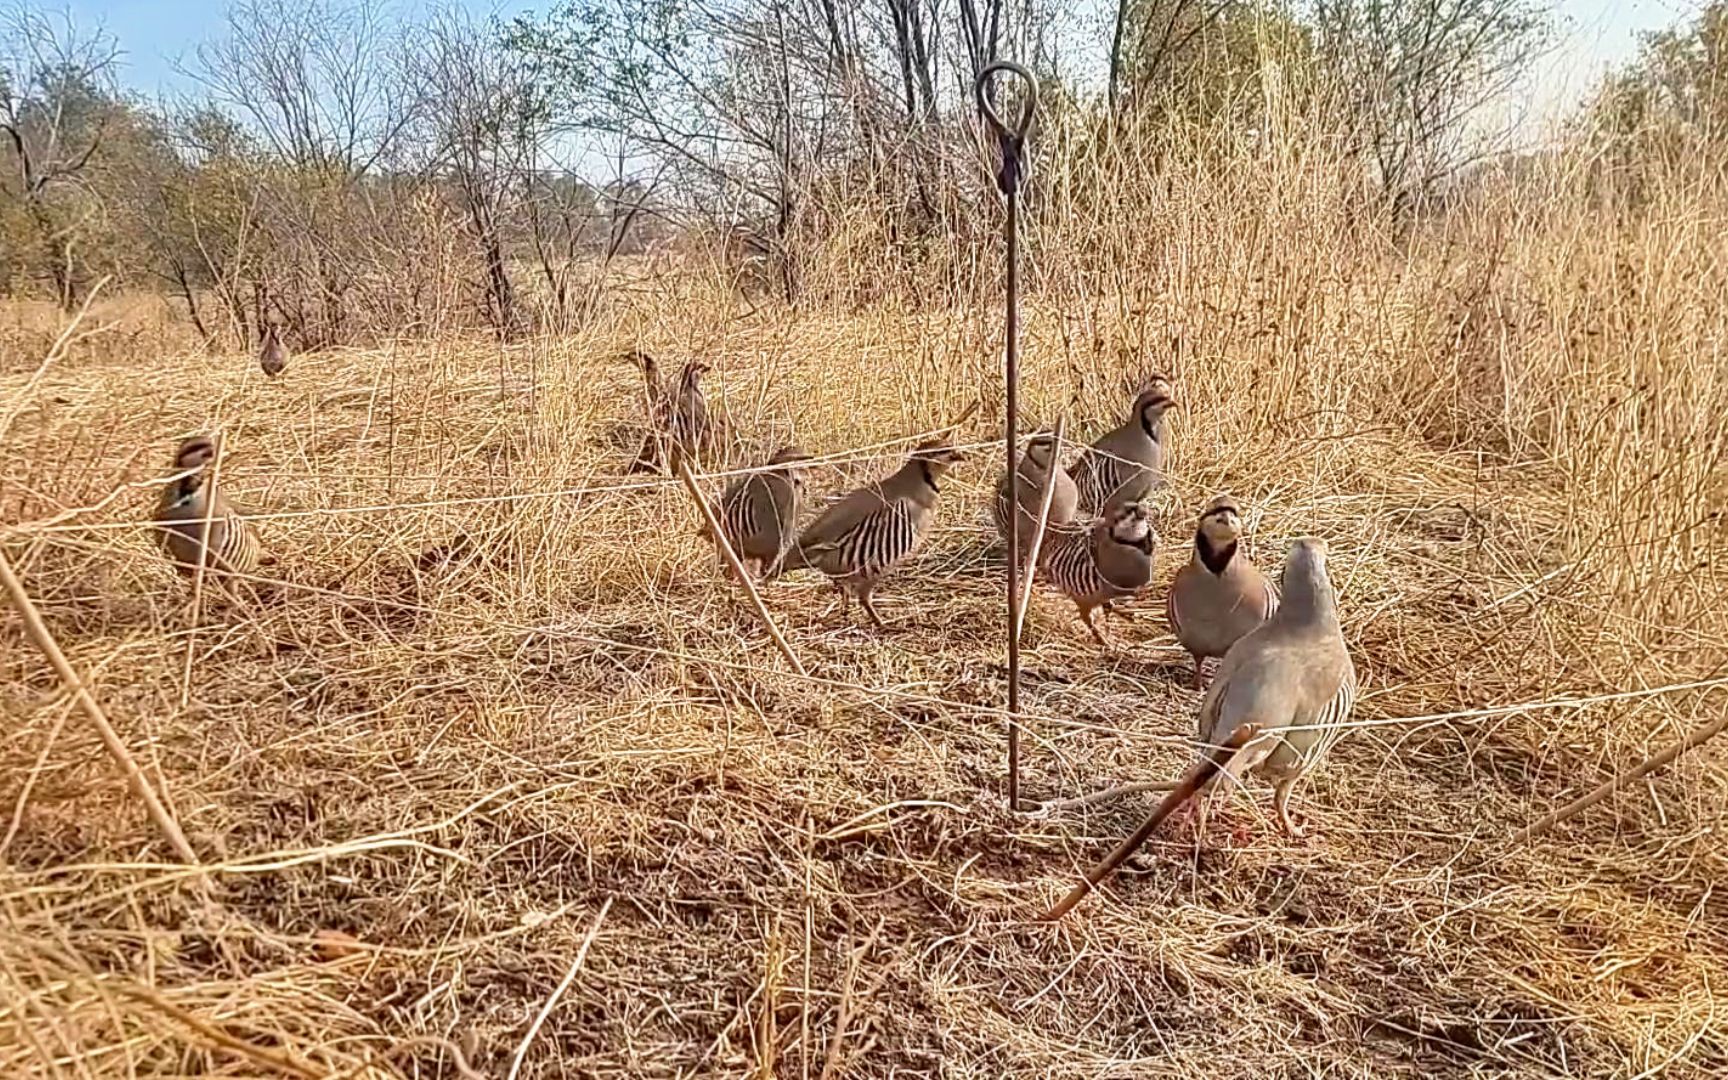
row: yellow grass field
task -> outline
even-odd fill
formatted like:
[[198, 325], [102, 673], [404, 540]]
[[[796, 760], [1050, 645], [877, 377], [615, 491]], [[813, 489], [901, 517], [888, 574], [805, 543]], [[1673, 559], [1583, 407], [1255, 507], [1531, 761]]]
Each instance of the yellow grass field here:
[[[1728, 192], [1687, 186], [1622, 221], [1557, 183], [1539, 202], [1510, 191], [1402, 245], [1351, 223], [1325, 179], [1293, 160], [1256, 179], [1197, 176], [1121, 213], [1138, 226], [1091, 239], [1075, 224], [1035, 251], [1024, 338], [1026, 428], [1067, 420], [1084, 440], [1114, 425], [1139, 379], [1164, 370], [1177, 388], [1170, 482], [1158, 499], [1159, 584], [1101, 652], [1060, 597], [1040, 589], [1026, 629], [1024, 790], [1035, 801], [1176, 774], [1190, 763], [1196, 695], [1163, 620], [1163, 585], [1188, 554], [1195, 509], [1220, 489], [1244, 499], [1265, 568], [1300, 534], [1326, 537], [1363, 693], [1354, 730], [1297, 796], [1312, 838], [1283, 840], [1256, 784], [1199, 851], [1180, 828], [1153, 837], [1141, 862], [1054, 927], [1031, 920], [1150, 810], [1152, 795], [1044, 816], [1004, 807], [1004, 575], [985, 511], [1003, 459], [995, 250], [955, 255], [981, 282], [969, 304], [740, 302], [702, 272], [655, 267], [609, 299], [587, 334], [506, 345], [459, 337], [301, 355], [273, 382], [246, 355], [204, 352], [157, 301], [101, 299], [47, 366], [59, 315], [18, 309], [0, 321], [0, 544], [67, 655], [207, 863], [202, 877], [179, 864], [13, 609], [0, 618], [0, 1077], [395, 1077], [1704, 1077], [1728, 1075], [1728, 774], [1719, 740], [1519, 845], [1510, 835], [1728, 709], [1727, 263], [1721, 257]], [[670, 367], [699, 354], [748, 464], [790, 439], [822, 458], [812, 488], [827, 496], [892, 470], [915, 439], [982, 401], [957, 437], [978, 453], [952, 476], [933, 543], [879, 591], [887, 632], [842, 617], [812, 574], [771, 582], [763, 596], [810, 674], [794, 674], [696, 532], [694, 505], [674, 480], [625, 474], [643, 430], [640, 374], [619, 355], [640, 346]], [[220, 430], [226, 488], [254, 512], [280, 586], [245, 613], [191, 595], [143, 529], [177, 438]]]

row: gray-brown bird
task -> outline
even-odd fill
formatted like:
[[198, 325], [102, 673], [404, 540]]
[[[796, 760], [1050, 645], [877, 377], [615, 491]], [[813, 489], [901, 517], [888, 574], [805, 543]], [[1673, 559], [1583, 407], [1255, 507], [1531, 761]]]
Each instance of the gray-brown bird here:
[[[768, 462], [769, 468], [742, 476], [732, 482], [721, 497], [716, 516], [728, 543], [753, 578], [777, 572], [780, 562], [797, 541], [797, 525], [805, 483], [803, 463], [810, 458], [795, 445], [779, 450]], [[705, 521], [700, 533], [712, 540], [711, 533]]]
[[[721, 425], [711, 413], [700, 384], [700, 377], [711, 369], [708, 364], [693, 358], [684, 365], [677, 384], [668, 391], [660, 391], [653, 404], [650, 419], [653, 429], [646, 437], [630, 472], [660, 472], [672, 467], [675, 454], [696, 458], [708, 456], [721, 442]], [[657, 369], [651, 356], [638, 352], [630, 355], [641, 365], [652, 391]]]
[[1100, 645], [1109, 645], [1094, 617], [1099, 607], [1109, 610], [1115, 601], [1136, 595], [1151, 583], [1157, 536], [1145, 508], [1136, 502], [1118, 506], [1090, 523], [1067, 525], [1047, 535], [1045, 548], [1040, 554], [1040, 563], [1048, 581], [1075, 603], [1083, 622]]
[[288, 353], [280, 338], [276, 324], [272, 321], [265, 323], [262, 334], [262, 341], [259, 357], [260, 366], [266, 375], [273, 378], [281, 373], [288, 365]]
[[1271, 584], [1239, 548], [1244, 528], [1240, 508], [1229, 495], [1220, 495], [1204, 506], [1196, 528], [1193, 558], [1177, 572], [1168, 594], [1167, 617], [1176, 639], [1194, 658], [1194, 687], [1203, 690], [1208, 663], [1223, 657], [1235, 642], [1259, 626], [1277, 610], [1278, 598]]
[[[1030, 439], [1017, 467], [1019, 481], [1017, 494], [1020, 511], [1017, 517], [1022, 558], [1026, 556], [1034, 536], [1047, 482], [1053, 483], [1048, 518], [1048, 529], [1058, 528], [1073, 522], [1078, 506], [1078, 489], [1057, 458], [1056, 440], [1053, 433], [1039, 433]], [[1009, 513], [1008, 478], [1005, 469], [992, 502], [992, 519], [1000, 537], [1007, 542]]]
[[849, 596], [857, 597], [871, 621], [880, 628], [885, 625], [872, 603], [872, 592], [883, 577], [919, 550], [936, 521], [940, 479], [966, 455], [941, 439], [919, 444], [899, 470], [882, 480], [852, 492], [817, 516], [780, 563], [783, 571], [812, 568], [832, 578], [842, 595], [844, 611]]
[[187, 575], [195, 575], [202, 555], [206, 573], [221, 579], [250, 574], [260, 565], [260, 546], [249, 525], [215, 486], [209, 474], [218, 450], [212, 437], [198, 434], [182, 442], [173, 459], [173, 471], [179, 476], [164, 489], [155, 517], [164, 551], [177, 568]]
[[1127, 503], [1144, 501], [1155, 487], [1161, 484], [1164, 459], [1164, 415], [1174, 404], [1168, 379], [1155, 375], [1136, 393], [1126, 422], [1102, 436], [1084, 450], [1070, 472], [1078, 488], [1081, 511], [1100, 515]]
[[1223, 772], [1233, 782], [1252, 772], [1274, 780], [1274, 813], [1287, 835], [1300, 835], [1289, 815], [1288, 802], [1294, 786], [1342, 736], [1357, 694], [1356, 674], [1342, 632], [1334, 591], [1326, 569], [1326, 544], [1312, 537], [1293, 542], [1281, 575], [1281, 604], [1273, 616], [1230, 648], [1202, 702], [1198, 720], [1199, 739], [1212, 749], [1162, 801], [1150, 817], [1044, 917], [1057, 919], [1138, 848], [1167, 816]]

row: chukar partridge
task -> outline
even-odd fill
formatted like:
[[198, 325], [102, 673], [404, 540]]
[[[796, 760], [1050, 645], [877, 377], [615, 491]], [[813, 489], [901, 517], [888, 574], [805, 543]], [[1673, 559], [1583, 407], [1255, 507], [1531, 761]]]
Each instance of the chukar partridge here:
[[918, 446], [899, 470], [882, 480], [852, 492], [820, 514], [781, 561], [781, 570], [814, 569], [834, 579], [846, 607], [848, 597], [856, 595], [873, 624], [884, 627], [870, 596], [881, 579], [920, 548], [936, 521], [940, 479], [966, 455], [943, 440], [934, 440]]
[[1220, 495], [1204, 506], [1196, 528], [1193, 558], [1177, 572], [1168, 595], [1167, 616], [1176, 640], [1194, 657], [1194, 688], [1205, 688], [1204, 668], [1225, 655], [1234, 643], [1265, 621], [1278, 608], [1277, 594], [1266, 578], [1239, 549], [1244, 527], [1239, 506], [1229, 495]]
[[265, 322], [262, 334], [262, 341], [259, 357], [260, 366], [266, 375], [273, 378], [286, 368], [288, 361], [288, 353], [281, 341], [275, 322]]
[[[758, 578], [777, 571], [780, 562], [796, 541], [797, 525], [805, 482], [803, 464], [809, 457], [795, 446], [788, 446], [777, 452], [768, 463], [769, 468], [739, 477], [723, 493], [716, 515], [726, 539], [749, 573]], [[701, 531], [706, 536], [711, 534], [705, 522]]]
[[1140, 389], [1132, 403], [1130, 415], [1122, 425], [1104, 435], [1083, 451], [1070, 473], [1078, 489], [1081, 510], [1101, 515], [1119, 505], [1143, 501], [1162, 480], [1164, 425], [1164, 415], [1174, 404], [1169, 381], [1161, 376], [1154, 376]]
[[[1020, 511], [1016, 516], [1020, 535], [1020, 550], [1024, 559], [1034, 536], [1047, 482], [1053, 484], [1048, 519], [1048, 531], [1073, 522], [1078, 506], [1078, 489], [1057, 458], [1056, 438], [1053, 433], [1039, 433], [1030, 439], [1017, 467], [1019, 482], [1017, 494]], [[992, 502], [992, 519], [1001, 538], [1007, 542], [1009, 513], [1008, 478], [1004, 471]]]
[[1109, 609], [1114, 601], [1135, 595], [1151, 583], [1157, 537], [1145, 508], [1136, 502], [1118, 506], [1088, 524], [1067, 525], [1048, 535], [1039, 561], [1048, 581], [1075, 602], [1082, 620], [1100, 646], [1108, 644], [1094, 617], [1099, 607]]
[[202, 555], [205, 573], [222, 576], [251, 574], [258, 566], [261, 550], [249, 526], [212, 483], [208, 471], [216, 456], [216, 443], [209, 435], [196, 435], [183, 442], [174, 456], [173, 469], [180, 476], [164, 489], [155, 517], [166, 556], [186, 575], [195, 575]]
[[670, 391], [662, 391], [654, 385], [657, 379], [657, 368], [651, 356], [639, 352], [631, 355], [642, 367], [653, 401], [650, 418], [652, 426], [629, 472], [660, 472], [674, 464], [671, 455], [678, 454], [694, 457], [703, 455], [719, 442], [716, 418], [711, 415], [700, 381], [701, 376], [712, 369], [704, 362], [693, 358], [684, 365], [677, 383]]
[[1280, 607], [1266, 622], [1240, 639], [1227, 653], [1199, 708], [1199, 738], [1211, 748], [1207, 757], [1190, 770], [1147, 820], [1044, 917], [1057, 919], [1138, 848], [1167, 816], [1223, 772], [1232, 782], [1251, 772], [1274, 780], [1274, 811], [1287, 835], [1300, 835], [1289, 816], [1288, 801], [1294, 785], [1320, 761], [1342, 734], [1357, 693], [1356, 673], [1342, 634], [1334, 591], [1326, 570], [1326, 546], [1320, 539], [1304, 538], [1294, 542], [1282, 567]]

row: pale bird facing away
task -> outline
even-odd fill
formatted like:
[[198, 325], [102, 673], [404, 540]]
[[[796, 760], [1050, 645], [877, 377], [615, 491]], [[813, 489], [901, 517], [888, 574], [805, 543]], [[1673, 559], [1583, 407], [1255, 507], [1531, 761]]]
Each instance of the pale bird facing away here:
[[281, 373], [288, 365], [288, 353], [280, 338], [278, 328], [274, 322], [265, 322], [262, 334], [262, 343], [259, 356], [260, 366], [266, 375], [273, 378]]
[[855, 594], [872, 622], [879, 627], [885, 626], [870, 597], [879, 580], [918, 551], [936, 522], [940, 479], [966, 455], [939, 439], [921, 444], [898, 471], [882, 480], [850, 493], [818, 516], [782, 560], [782, 570], [814, 569], [832, 578], [844, 599]]
[[[1017, 467], [1019, 482], [1017, 494], [1020, 511], [1016, 516], [1019, 530], [1021, 556], [1025, 558], [1034, 537], [1047, 483], [1053, 485], [1048, 516], [1048, 526], [1053, 529], [1073, 522], [1078, 506], [1078, 489], [1058, 459], [1056, 439], [1053, 433], [1039, 433], [1030, 439]], [[1005, 470], [992, 501], [992, 519], [1000, 537], [1007, 542], [1009, 513], [1008, 478]]]
[[174, 456], [173, 469], [177, 477], [164, 490], [155, 516], [165, 554], [186, 575], [195, 575], [202, 555], [205, 573], [222, 578], [251, 574], [260, 564], [260, 547], [248, 524], [216, 487], [210, 475], [217, 452], [215, 441], [208, 435], [196, 435], [183, 442]]
[[1145, 508], [1136, 502], [1116, 507], [1090, 523], [1065, 526], [1048, 535], [1039, 561], [1050, 583], [1076, 603], [1082, 621], [1101, 646], [1108, 644], [1095, 618], [1098, 608], [1110, 609], [1115, 601], [1135, 596], [1151, 583], [1157, 536]]
[[1287, 835], [1299, 835], [1288, 814], [1288, 798], [1296, 782], [1325, 755], [1343, 732], [1358, 690], [1356, 675], [1342, 632], [1335, 595], [1326, 567], [1327, 548], [1323, 540], [1305, 537], [1292, 543], [1280, 579], [1281, 603], [1267, 621], [1243, 637], [1226, 653], [1201, 705], [1197, 733], [1207, 745], [1220, 746], [1250, 724], [1261, 733], [1224, 767], [1235, 779], [1253, 772], [1274, 780], [1274, 810]]
[[[716, 515], [726, 539], [745, 568], [754, 578], [776, 572], [781, 561], [796, 541], [798, 520], [805, 483], [803, 464], [810, 458], [794, 445], [782, 448], [768, 461], [769, 468], [734, 479], [722, 495]], [[705, 521], [700, 532], [712, 539]]]
[[1140, 828], [1089, 873], [1045, 918], [1058, 918], [1128, 857], [1170, 813], [1223, 772], [1231, 783], [1252, 772], [1274, 780], [1274, 811], [1286, 835], [1300, 835], [1289, 816], [1288, 801], [1294, 785], [1320, 761], [1343, 733], [1357, 693], [1356, 673], [1342, 634], [1334, 591], [1326, 570], [1326, 544], [1315, 538], [1294, 541], [1281, 572], [1281, 605], [1267, 621], [1240, 639], [1227, 653], [1199, 708], [1199, 740], [1214, 749], [1190, 771]]
[[1168, 379], [1154, 375], [1137, 393], [1126, 421], [1084, 450], [1070, 473], [1077, 486], [1081, 510], [1102, 515], [1119, 505], [1144, 501], [1161, 482], [1164, 459], [1164, 415], [1174, 404]]
[[1240, 549], [1244, 528], [1240, 507], [1229, 495], [1220, 495], [1204, 506], [1196, 528], [1193, 558], [1178, 571], [1171, 585], [1167, 606], [1167, 617], [1176, 639], [1195, 659], [1194, 688], [1204, 689], [1207, 662], [1223, 657], [1234, 644], [1269, 618], [1278, 607], [1277, 595], [1270, 583]]

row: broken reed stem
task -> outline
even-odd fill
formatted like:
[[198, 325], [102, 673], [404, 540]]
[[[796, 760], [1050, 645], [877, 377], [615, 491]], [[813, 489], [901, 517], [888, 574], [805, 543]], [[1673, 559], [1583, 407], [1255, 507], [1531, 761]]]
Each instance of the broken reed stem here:
[[538, 1032], [554, 1007], [572, 983], [583, 965], [586, 955], [608, 914], [614, 898], [607, 897], [588, 932], [585, 936], [569, 969], [563, 979], [544, 1003], [518, 1047], [506, 1080], [516, 1080], [527, 1052]]
[[159, 993], [145, 986], [125, 983], [106, 983], [107, 987], [119, 994], [133, 999], [180, 1023], [215, 1046], [279, 1072], [314, 1080], [328, 1076], [325, 1072], [294, 1055], [292, 1051], [257, 1045], [240, 1038], [163, 998]]
[[1081, 808], [1136, 794], [1156, 792], [1167, 792], [1175, 789], [1181, 781], [1164, 780], [1135, 782], [1120, 785], [1077, 797], [1047, 801], [1040, 808], [1041, 813], [1052, 813], [1063, 810]]
[[[1030, 602], [1041, 547], [1046, 534], [1055, 485], [1054, 480], [1056, 470], [1059, 466], [1066, 421], [1066, 415], [1059, 418], [1054, 433], [1055, 444], [1053, 449], [1050, 467], [1047, 471], [1037, 524], [1029, 551], [1025, 554], [1021, 585], [1022, 593], [1016, 610], [1015, 637], [1019, 638], [1023, 630], [1027, 607]], [[1012, 520], [1017, 528], [1019, 507], [1010, 507]]]
[[178, 856], [190, 866], [199, 866], [200, 861], [179, 826], [151, 786], [98, 703], [68, 661], [12, 567], [4, 552], [0, 550], [0, 581], [22, 618], [26, 634], [51, 663], [62, 682], [97, 728], [106, 748], [125, 773], [131, 786], [144, 803], [151, 817]]
[[1518, 832], [1510, 839], [1513, 844], [1524, 843], [1607, 798], [1623, 787], [1668, 764], [1687, 751], [1695, 748], [1728, 728], [1728, 709], [1721, 716], [1711, 723], [1695, 730], [1683, 740], [1644, 760], [1627, 772], [1618, 775], [1585, 795], [1539, 819]]
[[836, 1010], [835, 1028], [830, 1041], [819, 1080], [832, 1080], [839, 1068], [842, 1057], [846, 1028], [850, 1020], [857, 978], [862, 960], [873, 946], [885, 925], [886, 916], [880, 918], [869, 936], [861, 947], [853, 953], [841, 997]]
[[1065, 897], [1041, 917], [1042, 921], [1053, 922], [1059, 919], [1083, 899], [1146, 841], [1157, 827], [1184, 802], [1196, 796], [1211, 778], [1228, 766], [1232, 758], [1261, 733], [1262, 727], [1257, 723], [1246, 723], [1236, 730], [1230, 738], [1191, 768], [1145, 821], [1103, 860], [1093, 867]]
[[676, 469], [680, 479], [694, 500], [699, 511], [706, 523], [717, 546], [731, 567], [773, 640], [796, 672], [802, 676], [807, 676], [807, 671], [782, 634], [741, 561], [727, 539], [710, 503], [698, 485], [683, 455], [677, 455]]
[[956, 432], [970, 420], [979, 410], [981, 402], [975, 399], [962, 411], [960, 415], [943, 427], [932, 432], [929, 438], [946, 438]]

